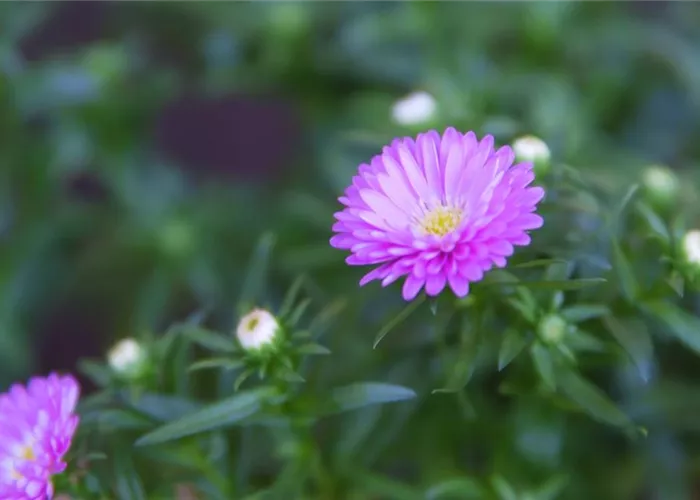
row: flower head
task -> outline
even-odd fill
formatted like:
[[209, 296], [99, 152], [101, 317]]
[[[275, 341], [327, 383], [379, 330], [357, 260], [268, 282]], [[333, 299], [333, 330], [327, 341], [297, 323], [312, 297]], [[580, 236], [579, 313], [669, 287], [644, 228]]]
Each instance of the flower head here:
[[249, 350], [257, 350], [272, 343], [280, 327], [276, 318], [269, 311], [262, 309], [255, 309], [242, 317], [237, 326], [236, 334], [239, 342], [244, 349]]
[[148, 356], [145, 350], [138, 341], [132, 338], [126, 338], [119, 341], [109, 352], [107, 356], [109, 365], [117, 374], [130, 377], [137, 377], [143, 374], [148, 365]]
[[700, 230], [689, 230], [684, 236], [682, 240], [683, 255], [687, 263], [695, 268], [700, 268]]
[[411, 301], [424, 288], [429, 296], [437, 295], [448, 285], [458, 297], [468, 295], [470, 282], [479, 281], [493, 266], [504, 267], [515, 246], [530, 244], [529, 230], [539, 228], [544, 220], [534, 212], [545, 192], [541, 187], [527, 187], [534, 179], [531, 163], [513, 165], [514, 155], [510, 147], [495, 149], [493, 137], [487, 135], [480, 142], [472, 131], [464, 135], [449, 127], [441, 137], [435, 130], [421, 134], [414, 140], [410, 138], [396, 139], [368, 164], [361, 164], [351, 186], [339, 200], [346, 207], [337, 213], [330, 245], [352, 252], [345, 262], [351, 265], [379, 265], [361, 280], [361, 286], [378, 278], [385, 286], [404, 276], [403, 297]]
[[393, 105], [392, 112], [392, 117], [394, 121], [400, 125], [409, 126], [424, 124], [432, 120], [435, 116], [437, 109], [437, 105], [436, 101], [432, 95], [423, 91], [418, 91], [410, 94], [399, 100]]
[[47, 377], [33, 377], [26, 386], [18, 384], [11, 387], [9, 391], [0, 395], [0, 498], [10, 500], [47, 500], [53, 496], [52, 476], [62, 472], [66, 466], [63, 458], [69, 448], [78, 423], [78, 416], [74, 414], [80, 391], [78, 383], [73, 377], [52, 374]]
[[547, 144], [537, 136], [527, 135], [516, 139], [513, 143], [513, 149], [516, 157], [516, 161], [529, 162], [534, 164], [535, 173], [538, 175], [544, 175], [549, 171], [550, 165], [551, 153]]
[[677, 199], [680, 188], [680, 183], [677, 176], [670, 168], [660, 165], [654, 165], [646, 168], [643, 173], [642, 178], [642, 185], [647, 199], [657, 208], [665, 208], [673, 205]]

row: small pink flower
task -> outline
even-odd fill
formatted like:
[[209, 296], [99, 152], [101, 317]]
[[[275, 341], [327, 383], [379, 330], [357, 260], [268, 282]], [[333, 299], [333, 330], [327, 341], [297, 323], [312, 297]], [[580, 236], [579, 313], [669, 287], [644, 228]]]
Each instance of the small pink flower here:
[[80, 391], [79, 385], [73, 377], [51, 374], [47, 377], [33, 377], [26, 386], [18, 384], [12, 386], [9, 391], [0, 395], [0, 500], [50, 500], [53, 495], [52, 476], [62, 472], [66, 467], [63, 457], [67, 452], [78, 424], [78, 416], [74, 414]]
[[479, 142], [473, 131], [463, 134], [449, 127], [441, 137], [436, 131], [419, 134], [417, 138], [396, 139], [368, 164], [361, 164], [351, 186], [339, 200], [346, 208], [336, 213], [331, 246], [352, 252], [345, 262], [351, 265], [379, 265], [361, 279], [360, 286], [378, 278], [385, 286], [406, 275], [402, 293], [405, 300], [413, 300], [424, 287], [429, 296], [436, 296], [448, 285], [458, 297], [465, 297], [469, 291], [469, 283], [478, 281], [494, 266], [503, 268], [517, 245], [528, 245], [531, 241], [527, 231], [541, 227], [543, 220], [535, 211], [544, 194], [542, 187], [528, 187], [535, 178], [530, 162], [513, 165], [514, 154], [509, 146], [494, 149], [493, 136], [486, 136]]

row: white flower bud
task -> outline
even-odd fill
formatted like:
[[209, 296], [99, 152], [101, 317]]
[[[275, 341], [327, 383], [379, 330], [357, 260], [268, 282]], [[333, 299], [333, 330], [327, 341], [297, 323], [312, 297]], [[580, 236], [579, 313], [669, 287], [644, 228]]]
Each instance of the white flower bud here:
[[239, 342], [242, 347], [247, 350], [257, 350], [272, 343], [279, 329], [279, 324], [274, 316], [266, 310], [262, 309], [255, 309], [240, 319], [237, 327], [236, 334]]
[[537, 329], [538, 335], [542, 341], [548, 344], [557, 344], [563, 339], [568, 329], [568, 324], [561, 316], [554, 314], [550, 314], [541, 319]]
[[551, 153], [547, 144], [539, 138], [531, 135], [526, 135], [515, 140], [512, 145], [514, 153], [518, 162], [528, 162], [533, 163], [536, 175], [539, 176], [546, 174], [549, 170], [550, 165]]
[[407, 126], [421, 125], [431, 121], [435, 118], [437, 110], [437, 102], [431, 94], [423, 91], [416, 91], [395, 102], [392, 109], [392, 117], [395, 122], [400, 125]]
[[670, 168], [659, 165], [653, 165], [645, 169], [642, 176], [642, 184], [647, 198], [652, 204], [658, 208], [665, 208], [671, 206], [677, 198], [680, 187], [679, 181], [676, 175]]
[[139, 342], [132, 338], [126, 338], [118, 342], [109, 352], [107, 357], [108, 363], [114, 372], [120, 375], [125, 376], [130, 378], [139, 376], [143, 374], [147, 366], [148, 357], [146, 352]]
[[682, 246], [683, 256], [687, 264], [700, 271], [700, 230], [695, 229], [687, 232], [682, 239]]

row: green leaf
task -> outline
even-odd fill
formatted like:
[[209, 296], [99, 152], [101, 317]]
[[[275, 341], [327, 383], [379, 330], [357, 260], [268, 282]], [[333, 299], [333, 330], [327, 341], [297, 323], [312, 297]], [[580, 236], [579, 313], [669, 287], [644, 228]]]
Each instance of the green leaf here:
[[146, 500], [146, 493], [140, 478], [134, 466], [131, 455], [124, 446], [118, 445], [114, 453], [114, 475], [116, 495], [119, 500]]
[[423, 500], [422, 494], [410, 486], [391, 478], [371, 473], [363, 472], [365, 473], [353, 474], [353, 478], [356, 483], [361, 485], [361, 489], [367, 498], [379, 498], [387, 500]]
[[553, 264], [565, 264], [568, 262], [563, 259], [550, 258], [552, 259], [537, 259], [522, 263], [512, 266], [513, 269], [544, 267], [549, 266]]
[[233, 385], [234, 391], [236, 391], [237, 392], [243, 383], [253, 374], [255, 370], [251, 369], [247, 369], [240, 374], [239, 375], [234, 382], [234, 387]]
[[559, 475], [551, 478], [540, 487], [533, 493], [533, 500], [557, 500], [570, 482], [568, 477], [563, 475]]
[[84, 359], [78, 362], [79, 371], [86, 376], [99, 387], [106, 387], [110, 382], [112, 378], [112, 373], [109, 367], [101, 363]]
[[506, 332], [500, 347], [498, 358], [498, 370], [500, 371], [510, 364], [513, 359], [518, 356], [529, 342], [528, 338], [515, 329], [511, 329]]
[[590, 383], [574, 372], [569, 370], [562, 370], [557, 375], [558, 388], [571, 400], [592, 417], [597, 420], [617, 427], [630, 428], [632, 423], [627, 415], [621, 410], [598, 388]]
[[566, 345], [575, 351], [605, 352], [607, 350], [605, 343], [600, 340], [595, 336], [583, 330], [576, 328], [566, 333]]
[[608, 315], [603, 318], [603, 323], [607, 329], [628, 354], [637, 367], [642, 378], [646, 380], [648, 376], [648, 369], [653, 350], [652, 342], [646, 325], [642, 321], [632, 319], [626, 320], [619, 320], [611, 315]]
[[[131, 411], [120, 409], [104, 409], [95, 414], [95, 419], [102, 433], [105, 429], [114, 430], [133, 430], [137, 429], [142, 430], [153, 427], [153, 421], [144, 416]], [[94, 418], [82, 418], [81, 425], [87, 425]]]
[[242, 392], [223, 400], [205, 407], [195, 412], [162, 426], [138, 439], [134, 445], [139, 446], [151, 445], [175, 440], [187, 436], [232, 426], [245, 418], [254, 414], [260, 409], [262, 403], [266, 401], [277, 393], [273, 388], [262, 388], [246, 392]]
[[383, 338], [394, 328], [410, 316], [425, 300], [425, 295], [422, 295], [411, 302], [398, 314], [382, 327], [375, 337], [373, 348], [376, 348]]
[[654, 235], [658, 237], [661, 241], [667, 244], [671, 241], [671, 235], [666, 225], [659, 215], [651, 208], [647, 205], [639, 201], [636, 205], [637, 212], [641, 215]]
[[501, 475], [495, 475], [490, 478], [491, 485], [496, 492], [498, 496], [501, 500], [520, 500], [515, 490]]
[[446, 480], [435, 485], [426, 491], [426, 500], [480, 500], [484, 498], [485, 494], [483, 486], [477, 480], [464, 477], [460, 477]]
[[580, 279], [558, 281], [504, 281], [484, 283], [484, 285], [518, 286], [527, 287], [533, 289], [545, 289], [565, 291], [581, 289], [586, 287], [599, 285], [606, 282], [607, 280], [603, 278], [584, 278]]
[[266, 233], [260, 239], [254, 251], [254, 253], [247, 267], [248, 271], [243, 283], [240, 297], [238, 303], [241, 312], [255, 306], [260, 299], [265, 284], [269, 263], [270, 257], [275, 241], [274, 235], [270, 233]]
[[623, 197], [620, 203], [614, 211], [613, 222], [618, 228], [624, 215], [625, 211], [627, 207], [638, 191], [640, 186], [637, 184], [631, 186]]
[[569, 323], [577, 323], [603, 316], [609, 313], [609, 309], [606, 305], [590, 304], [579, 304], [562, 309], [559, 314]]
[[295, 279], [295, 280], [285, 295], [282, 305], [279, 310], [278, 315], [280, 319], [285, 320], [292, 311], [297, 298], [299, 292], [306, 278], [302, 275]]
[[199, 327], [183, 325], [182, 332], [183, 336], [192, 342], [210, 350], [215, 351], [232, 353], [237, 351], [237, 347], [233, 339], [212, 331]]
[[644, 304], [644, 308], [668, 327], [670, 331], [678, 340], [697, 353], [700, 353], [700, 319], [669, 303], [659, 301], [655, 301]]
[[331, 404], [326, 414], [349, 411], [372, 405], [389, 403], [402, 401], [414, 398], [416, 394], [412, 389], [397, 385], [373, 382], [367, 382], [365, 383], [356, 383], [336, 388], [331, 391]]
[[531, 348], [531, 353], [534, 364], [537, 371], [545, 385], [550, 390], [555, 390], [556, 386], [556, 382], [554, 370], [554, 365], [551, 352], [548, 348], [539, 342], [535, 342]]
[[227, 358], [211, 358], [198, 361], [190, 365], [188, 369], [190, 371], [196, 371], [206, 369], [219, 368], [225, 370], [232, 370], [237, 369], [244, 365], [244, 361]]
[[313, 343], [308, 343], [297, 348], [297, 353], [305, 355], [327, 355], [331, 353], [329, 349], [319, 344]]
[[123, 391], [122, 396], [132, 408], [152, 418], [161, 422], [165, 422], [179, 418], [184, 415], [198, 410], [201, 406], [199, 403], [187, 398], [171, 395], [152, 393], [145, 393], [139, 394], [137, 398], [132, 398], [127, 391]]
[[612, 247], [614, 268], [619, 280], [622, 292], [629, 303], [634, 303], [639, 293], [639, 287], [632, 268], [628, 260], [618, 242], [613, 239], [612, 243]]
[[431, 392], [436, 393], [443, 393], [458, 392], [466, 386], [474, 372], [475, 368], [475, 361], [479, 352], [479, 329], [480, 326], [476, 320], [474, 326], [467, 316], [462, 319], [461, 332], [461, 341], [456, 363], [452, 368], [449, 378], [444, 388], [436, 389]]
[[297, 325], [308, 308], [312, 301], [310, 298], [308, 298], [301, 301], [293, 310], [290, 314], [286, 322], [289, 327], [291, 328]]

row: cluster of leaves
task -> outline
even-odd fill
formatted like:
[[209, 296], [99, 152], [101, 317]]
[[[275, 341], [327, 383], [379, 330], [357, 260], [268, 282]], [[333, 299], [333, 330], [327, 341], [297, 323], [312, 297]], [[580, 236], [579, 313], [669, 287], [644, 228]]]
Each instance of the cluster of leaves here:
[[[650, 15], [636, 2], [431, 3], [427, 2], [115, 4], [82, 45], [63, 41], [80, 30], [80, 13], [72, 12], [69, 25], [49, 28], [55, 7], [48, 2], [0, 6], [0, 226], [3, 232], [0, 302], [0, 387], [48, 369], [74, 370], [78, 354], [99, 358], [116, 338], [141, 333], [152, 367], [145, 378], [127, 383], [99, 362], [83, 362], [82, 369], [98, 388], [81, 403], [82, 423], [68, 474], [57, 479], [57, 489], [80, 498], [169, 499], [181, 493], [207, 498], [493, 499], [688, 498], [698, 475], [699, 297], [680, 258], [679, 238], [698, 223], [699, 11], [692, 2], [655, 3]], [[429, 91], [439, 104], [432, 124], [493, 134], [501, 145], [524, 133], [535, 133], [548, 143], [555, 159], [542, 208], [546, 223], [506, 269], [492, 272], [464, 301], [422, 299], [405, 306], [395, 288], [355, 287], [362, 271], [345, 266], [342, 254], [328, 246], [335, 200], [358, 167], [393, 137], [416, 132], [391, 122], [391, 103], [415, 88]], [[263, 92], [292, 98], [303, 119], [306, 151], [284, 150], [287, 132], [274, 127], [286, 120], [264, 106], [231, 108], [231, 133], [203, 147], [222, 151], [240, 133], [246, 137], [221, 161], [234, 175], [217, 176], [211, 155], [193, 159], [159, 140], [161, 121], [180, 127], [178, 142], [204, 143], [197, 131], [211, 131], [222, 115], [168, 114], [185, 97], [199, 107], [226, 109], [232, 99]], [[255, 305], [276, 313], [285, 333], [281, 351], [264, 358], [241, 350], [232, 335], [237, 319]], [[669, 210], [659, 210], [636, 185], [640, 169], [651, 161], [671, 164], [681, 179], [681, 189]], [[260, 157], [279, 146], [283, 160], [272, 172]], [[237, 169], [264, 172], [244, 181]]]

